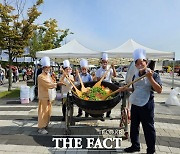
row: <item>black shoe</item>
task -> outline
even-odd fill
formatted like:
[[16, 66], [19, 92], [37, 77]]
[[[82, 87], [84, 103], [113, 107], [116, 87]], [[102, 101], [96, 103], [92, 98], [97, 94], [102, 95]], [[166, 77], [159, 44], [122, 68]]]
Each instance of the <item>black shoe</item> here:
[[129, 147], [125, 149], [124, 150], [124, 151], [129, 153], [138, 152], [140, 151], [140, 148], [136, 148], [131, 146], [132, 147]]
[[62, 121], [65, 121], [65, 117], [64, 118], [63, 116]]
[[154, 154], [155, 153], [155, 149], [153, 152], [153, 150], [151, 151], [147, 151], [147, 154]]
[[89, 117], [89, 114], [85, 113], [85, 117]]
[[104, 116], [101, 116], [100, 119], [101, 121], [105, 121]]
[[82, 112], [81, 115], [79, 112], [78, 115], [75, 117], [81, 117], [82, 116]]

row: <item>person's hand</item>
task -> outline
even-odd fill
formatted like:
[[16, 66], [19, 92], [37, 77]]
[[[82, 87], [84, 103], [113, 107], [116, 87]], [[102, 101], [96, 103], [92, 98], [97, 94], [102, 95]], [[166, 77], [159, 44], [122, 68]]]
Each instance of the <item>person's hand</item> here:
[[64, 82], [58, 82], [58, 85], [62, 85], [67, 86]]
[[147, 70], [146, 68], [146, 73], [147, 71], [146, 76], [149, 80], [150, 79], [152, 78], [154, 71], [148, 68]]
[[77, 77], [79, 72], [77, 68], [76, 70], [76, 75]]
[[58, 87], [57, 86], [57, 83], [54, 83], [54, 88]]
[[128, 89], [128, 87], [120, 87], [119, 90], [120, 88], [120, 92], [127, 91]]
[[116, 68], [114, 66], [114, 63], [112, 63], [111, 66], [112, 68]]

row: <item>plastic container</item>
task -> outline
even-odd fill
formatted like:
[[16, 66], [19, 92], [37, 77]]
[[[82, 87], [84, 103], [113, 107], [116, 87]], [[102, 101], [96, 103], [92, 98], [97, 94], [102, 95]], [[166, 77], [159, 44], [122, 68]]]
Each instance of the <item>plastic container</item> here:
[[33, 101], [35, 97], [35, 86], [32, 86], [29, 90], [29, 95], [30, 101]]
[[23, 104], [29, 103], [30, 89], [30, 87], [28, 86], [21, 86], [20, 93], [20, 97], [22, 105]]
[[178, 95], [180, 94], [180, 90], [179, 87], [177, 87], [171, 91], [170, 94], [165, 103], [167, 105], [173, 105], [180, 106], [180, 102], [177, 96]]
[[29, 102], [29, 98], [23, 98], [25, 99], [21, 99], [21, 104], [28, 104]]

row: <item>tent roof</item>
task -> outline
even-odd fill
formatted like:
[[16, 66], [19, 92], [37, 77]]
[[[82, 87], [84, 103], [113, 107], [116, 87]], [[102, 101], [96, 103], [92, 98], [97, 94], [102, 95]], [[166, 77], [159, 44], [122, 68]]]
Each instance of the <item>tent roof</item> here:
[[109, 54], [109, 57], [117, 57], [128, 58], [132, 58], [132, 54], [134, 50], [138, 48], [142, 48], [146, 50], [146, 54], [147, 58], [152, 59], [171, 59], [175, 58], [175, 53], [173, 52], [169, 52], [156, 50], [149, 48], [146, 47], [140, 44], [139, 44], [131, 39], [129, 40], [120, 46], [114, 49], [109, 50], [107, 51], [103, 51]]
[[82, 45], [77, 41], [75, 40], [73, 40], [69, 42], [61, 47], [50, 50], [42, 51], [37, 52], [36, 55], [38, 57], [49, 56], [47, 57], [54, 58], [96, 58], [94, 57], [100, 58], [101, 56], [101, 52], [91, 50], [87, 48]]

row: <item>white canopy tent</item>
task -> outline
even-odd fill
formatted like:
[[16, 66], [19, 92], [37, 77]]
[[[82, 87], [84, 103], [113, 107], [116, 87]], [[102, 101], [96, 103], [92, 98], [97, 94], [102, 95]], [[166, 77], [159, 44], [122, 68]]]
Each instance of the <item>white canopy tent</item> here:
[[101, 56], [101, 52], [91, 50], [87, 48], [82, 45], [77, 41], [75, 40], [74, 40], [70, 41], [70, 42], [66, 44], [61, 47], [50, 50], [42, 51], [37, 52], [36, 55], [39, 59], [40, 58], [44, 56], [47, 56], [51, 58], [100, 58]]
[[[132, 58], [134, 50], [138, 48], [141, 48], [146, 50], [146, 55], [147, 59], [162, 59], [160, 60], [167, 59], [173, 59], [173, 61], [175, 61], [175, 52], [171, 52], [161, 51], [149, 48], [144, 46], [140, 44], [139, 44], [131, 39], [129, 40], [120, 46], [114, 49], [108, 50], [103, 52], [105, 52], [109, 54], [109, 57], [115, 57], [128, 58]], [[173, 67], [172, 84], [172, 88], [174, 88], [174, 62], [173, 63]]]
[[[57, 59], [74, 58], [100, 58], [102, 54], [102, 52], [94, 51], [87, 48], [82, 45], [77, 41], [75, 40], [73, 40], [68, 43], [58, 48], [50, 50], [42, 51], [37, 52], [36, 55], [39, 58], [46, 56]], [[168, 52], [156, 50], [149, 48], [137, 43], [131, 39], [129, 40], [120, 46], [114, 49], [108, 50], [103, 52], [109, 53], [108, 54], [110, 58], [132, 58], [133, 52], [134, 50], [138, 48], [142, 48], [146, 50], [148, 60], [149, 59], [175, 59], [175, 53], [173, 52]], [[174, 84], [174, 76], [173, 79], [172, 88]]]
[[103, 52], [105, 52], [109, 54], [109, 57], [113, 57], [128, 58], [132, 58], [133, 52], [134, 50], [138, 48], [142, 48], [146, 50], [146, 55], [148, 59], [171, 59], [175, 58], [175, 53], [173, 52], [168, 52], [156, 50], [149, 48], [146, 47], [140, 44], [139, 44], [131, 39], [129, 40], [120, 46], [114, 49], [108, 50]]

